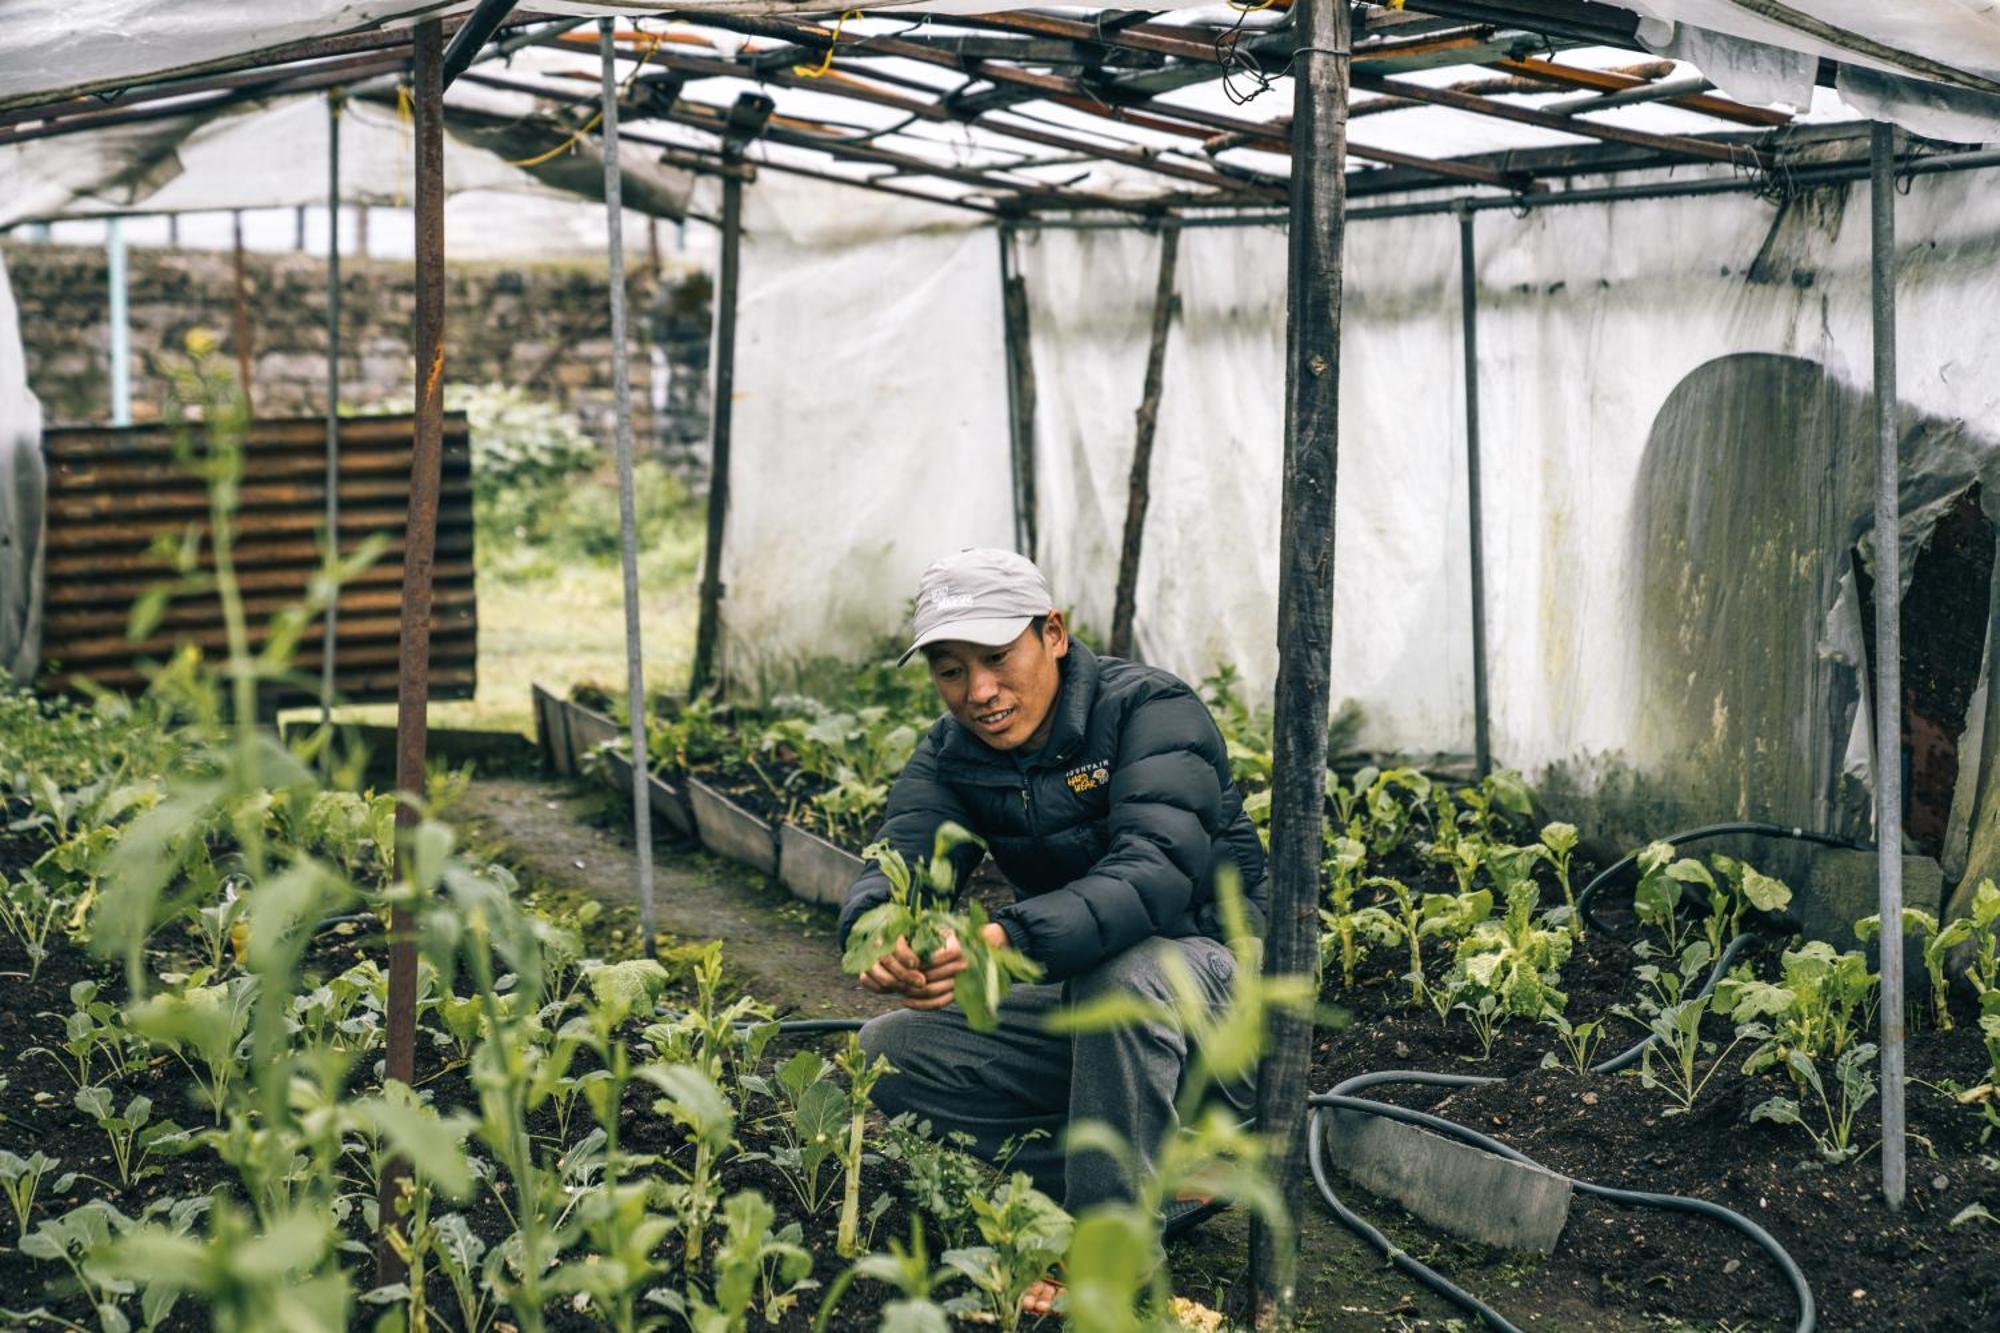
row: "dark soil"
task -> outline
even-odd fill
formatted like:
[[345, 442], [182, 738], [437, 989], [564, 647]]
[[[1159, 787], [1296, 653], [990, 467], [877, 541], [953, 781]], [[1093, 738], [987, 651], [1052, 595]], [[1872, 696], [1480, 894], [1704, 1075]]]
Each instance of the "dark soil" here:
[[[123, 988], [115, 972], [62, 942], [32, 983], [27, 980], [25, 958], [10, 939], [0, 943], [0, 973], [6, 974], [8, 1003], [0, 1007], [0, 1054], [8, 1073], [0, 1089], [0, 1143], [23, 1156], [37, 1149], [60, 1161], [35, 1202], [29, 1228], [90, 1198], [102, 1198], [134, 1218], [153, 1200], [192, 1197], [215, 1191], [234, 1197], [240, 1189], [235, 1172], [206, 1147], [159, 1162], [158, 1172], [121, 1189], [101, 1132], [73, 1106], [74, 1085], [53, 1059], [29, 1053], [36, 1045], [58, 1041], [73, 981], [96, 980], [107, 998], [117, 999]], [[797, 1221], [815, 1258], [814, 1278], [822, 1283], [773, 1327], [789, 1331], [809, 1329], [826, 1285], [846, 1266], [833, 1252], [839, 1193], [816, 1215], [807, 1215], [778, 1171], [766, 1162], [728, 1159], [719, 1168], [723, 1193], [757, 1188], [777, 1210], [776, 1229]], [[25, 1258], [12, 1244], [0, 1251], [0, 1310], [26, 1311], [40, 1307], [89, 1327], [94, 1318], [61, 1265]], [[197, 1103], [195, 1086], [177, 1061], [163, 1055], [132, 1076], [105, 1079], [120, 1107], [134, 1094], [152, 1097], [155, 1119], [172, 1118], [185, 1127], [206, 1128], [212, 1117]], [[671, 1121], [652, 1110], [656, 1093], [634, 1086], [625, 1099], [621, 1126], [626, 1150], [660, 1155], [662, 1174], [689, 1163], [692, 1153]], [[465, 1074], [420, 1033], [415, 1082], [440, 1111], [476, 1110], [477, 1097]], [[876, 1160], [863, 1168], [864, 1210], [884, 1192], [894, 1199], [874, 1232], [877, 1244], [910, 1234], [910, 1208], [899, 1192], [900, 1167]], [[314, 945], [305, 970], [330, 975], [379, 950], [379, 940], [330, 934]], [[856, 1332], [875, 1329], [884, 1292], [863, 1282], [851, 1289], [829, 1327]], [[779, 1143], [769, 1122], [775, 1106], [752, 1096], [736, 1127], [740, 1154], [765, 1152]], [[495, 1244], [511, 1230], [499, 1203], [488, 1191], [459, 1207], [481, 1237]], [[205, 1324], [193, 1300], [183, 1300], [164, 1329], [194, 1331]], [[561, 1307], [551, 1310], [551, 1329], [597, 1329], [602, 1323]], [[531, 1122], [531, 1133], [554, 1140], [558, 1131], [553, 1110], [545, 1107]], [[580, 1098], [568, 1129], [573, 1141], [590, 1129], [589, 1111]], [[429, 1293], [435, 1308], [454, 1309], [449, 1288], [440, 1275]], [[55, 1176], [74, 1170], [89, 1174], [63, 1195], [51, 1190]], [[346, 1238], [365, 1245], [371, 1242], [356, 1214]], [[362, 1305], [352, 1327], [370, 1328], [377, 1311]], [[657, 1283], [680, 1291], [684, 1277], [670, 1270]], [[780, 1042], [766, 1052], [782, 1060], [789, 1053]], [[662, 1253], [669, 1262], [679, 1255], [677, 1240]], [[0, 1220], [11, 1234], [12, 1215]], [[354, 1275], [365, 1286], [365, 1268]]]
[[[1979, 1219], [1954, 1228], [1950, 1220], [1976, 1201], [2000, 1213], [2000, 1182], [1977, 1114], [1923, 1083], [1980, 1083], [1987, 1064], [1970, 1011], [1947, 1033], [1924, 1026], [1909, 1039], [1910, 1200], [1899, 1215], [1886, 1211], [1876, 1151], [1839, 1166], [1825, 1166], [1802, 1128], [1749, 1121], [1753, 1107], [1793, 1089], [1783, 1074], [1743, 1075], [1741, 1046], [1685, 1115], [1670, 1115], [1667, 1096], [1630, 1075], [1587, 1076], [1539, 1066], [1546, 1052], [1560, 1049], [1553, 1028], [1516, 1021], [1505, 1026], [1484, 1062], [1470, 1025], [1408, 1008], [1401, 955], [1375, 955], [1353, 991], [1329, 996], [1350, 1009], [1352, 1025], [1323, 1037], [1313, 1062], [1312, 1086], [1323, 1090], [1362, 1072], [1401, 1069], [1501, 1076], [1505, 1081], [1467, 1090], [1381, 1085], [1362, 1095], [1423, 1109], [1499, 1139], [1554, 1170], [1602, 1185], [1705, 1199], [1727, 1206], [1767, 1229], [1802, 1267], [1827, 1329], [1988, 1330], [2000, 1327], [2000, 1269], [1992, 1263], [2000, 1230]], [[1770, 1259], [1738, 1233], [1712, 1221], [1650, 1209], [1626, 1209], [1578, 1195], [1556, 1253], [1506, 1286], [1474, 1291], [1517, 1322], [1582, 1292], [1609, 1316], [1644, 1314], [1707, 1326], [1791, 1328], [1796, 1314], [1791, 1289]], [[1562, 978], [1572, 1022], [1608, 1015], [1611, 1005], [1637, 999], [1636, 958], [1626, 945], [1593, 933], [1578, 946]], [[1431, 1235], [1394, 1205], [1356, 1191], [1366, 1213], [1399, 1237]], [[1645, 1035], [1634, 1022], [1609, 1016], [1597, 1062], [1616, 1054]], [[1497, 1254], [1471, 1245], [1446, 1245], [1432, 1263], [1451, 1276], [1452, 1264], [1492, 1262]], [[1856, 1121], [1856, 1142], [1879, 1144], [1879, 1101]], [[1728, 1045], [1727, 1023], [1713, 1019], [1705, 1035]]]

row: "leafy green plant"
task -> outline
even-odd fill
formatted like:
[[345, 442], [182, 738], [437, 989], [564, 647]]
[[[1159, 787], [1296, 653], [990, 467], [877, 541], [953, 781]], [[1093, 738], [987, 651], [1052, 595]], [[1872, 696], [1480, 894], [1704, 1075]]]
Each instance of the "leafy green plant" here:
[[1593, 1055], [1603, 1037], [1603, 1019], [1595, 1019], [1572, 1024], [1563, 1014], [1553, 1014], [1546, 1020], [1556, 1031], [1562, 1054], [1552, 1051], [1546, 1053], [1541, 1064], [1541, 1068], [1567, 1068], [1581, 1077], [1590, 1073]]
[[[1646, 1026], [1653, 1039], [1643, 1050], [1636, 1074], [1646, 1088], [1664, 1090], [1672, 1104], [1666, 1115], [1690, 1113], [1697, 1099], [1737, 1046], [1756, 1037], [1753, 1028], [1739, 1028], [1726, 1048], [1702, 1037], [1702, 1021], [1709, 1014], [1713, 993], [1685, 998], [1647, 1019]], [[1701, 1066], [1705, 1056], [1709, 1059], [1705, 1071]]]
[[1779, 1095], [1753, 1108], [1750, 1121], [1797, 1125], [1804, 1129], [1825, 1161], [1834, 1165], [1850, 1160], [1862, 1151], [1853, 1142], [1853, 1127], [1858, 1114], [1876, 1095], [1876, 1080], [1870, 1068], [1878, 1049], [1871, 1042], [1851, 1046], [1836, 1059], [1834, 1070], [1835, 1095], [1830, 1097], [1813, 1060], [1797, 1049], [1787, 1053], [1787, 1066], [1797, 1084], [1813, 1094], [1820, 1115], [1818, 1126], [1806, 1119], [1799, 1101]]
[[888, 1121], [881, 1149], [884, 1156], [905, 1168], [901, 1184], [912, 1207], [938, 1229], [947, 1248], [966, 1244], [975, 1233], [967, 1200], [986, 1189], [993, 1178], [993, 1170], [968, 1152], [975, 1142], [972, 1135], [957, 1130], [945, 1137], [933, 1136], [931, 1124], [905, 1113]]
[[103, 1086], [80, 1088], [73, 1101], [77, 1109], [92, 1117], [109, 1142], [121, 1187], [157, 1171], [146, 1163], [164, 1141], [183, 1135], [172, 1120], [151, 1124], [152, 1099], [142, 1095], [131, 1097], [122, 1112], [115, 1111], [111, 1092]]
[[60, 1053], [47, 1047], [32, 1047], [24, 1054], [41, 1054], [55, 1061], [79, 1091], [92, 1086], [100, 1059], [118, 1072], [127, 1072], [133, 1062], [128, 1053], [137, 1042], [121, 1025], [116, 1007], [99, 997], [99, 986], [91, 980], [79, 980], [68, 989], [73, 1010], [63, 1017], [64, 1035]]
[[845, 1182], [836, 1243], [837, 1253], [851, 1259], [861, 1251], [859, 1228], [865, 1121], [873, 1086], [893, 1069], [886, 1057], [877, 1056], [871, 1064], [856, 1034], [850, 1034], [848, 1044], [836, 1062], [848, 1081], [848, 1134], [846, 1144], [840, 1153]]
[[1583, 924], [1577, 908], [1570, 878], [1570, 865], [1573, 853], [1579, 841], [1579, 832], [1573, 824], [1562, 822], [1550, 822], [1542, 828], [1540, 836], [1546, 859], [1554, 869], [1567, 911], [1567, 922], [1572, 938], [1581, 939]]
[[1550, 929], [1535, 918], [1539, 895], [1531, 880], [1522, 880], [1508, 888], [1506, 910], [1500, 918], [1483, 921], [1459, 944], [1455, 970], [1462, 986], [1477, 994], [1495, 995], [1509, 1015], [1537, 1020], [1562, 1010], [1568, 997], [1557, 987], [1561, 967], [1568, 961], [1573, 942], [1565, 929]]
[[1718, 958], [1727, 944], [1741, 934], [1744, 922], [1753, 912], [1779, 912], [1789, 905], [1793, 896], [1790, 888], [1781, 881], [1763, 874], [1745, 862], [1718, 853], [1710, 859], [1722, 876], [1721, 881], [1709, 881], [1704, 886], [1708, 891], [1708, 912], [1703, 923], [1706, 941]]
[[1504, 835], [1508, 818], [1526, 819], [1533, 814], [1532, 794], [1519, 773], [1512, 770], [1496, 770], [1485, 777], [1475, 786], [1458, 789], [1456, 800], [1465, 807], [1460, 817], [1462, 822], [1470, 826], [1482, 841], [1493, 842], [1497, 833]]
[[1009, 1333], [1018, 1328], [1022, 1317], [1022, 1300], [1029, 1288], [1046, 1277], [1068, 1250], [1073, 1222], [1057, 1204], [1035, 1188], [1026, 1172], [1015, 1172], [992, 1197], [976, 1196], [969, 1201], [982, 1244], [950, 1250], [941, 1255], [941, 1263], [963, 1275], [973, 1289], [945, 1306], [954, 1315], [987, 1317]]
[[50, 890], [33, 871], [29, 870], [14, 880], [0, 874], [0, 924], [22, 947], [30, 960], [29, 980], [33, 982], [48, 957], [47, 940], [69, 903]]
[[[1976, 888], [1968, 915], [1955, 920], [1945, 927], [1945, 933], [1961, 932], [1968, 947], [1969, 960], [1965, 975], [1983, 1001], [1985, 996], [2000, 988], [2000, 890], [1991, 879], [1984, 879]], [[1961, 941], [1955, 941], [1949, 947], [1956, 948]]]
[[256, 977], [238, 977], [222, 983], [191, 984], [178, 992], [160, 993], [128, 1013], [133, 1028], [174, 1054], [195, 1081], [220, 1125], [231, 1086], [244, 1067], [240, 1049], [250, 1026], [257, 985]]
[[954, 938], [967, 964], [954, 980], [954, 997], [973, 1030], [985, 1032], [996, 1029], [998, 1007], [1013, 984], [1039, 979], [1041, 967], [1013, 948], [995, 946], [984, 938], [985, 912], [976, 901], [963, 916], [935, 905], [954, 901], [956, 874], [951, 857], [954, 849], [981, 841], [960, 825], [947, 821], [938, 828], [929, 860], [911, 868], [894, 848], [878, 842], [863, 854], [878, 865], [890, 883], [890, 898], [862, 915], [851, 929], [843, 962], [844, 971], [859, 976], [894, 951], [899, 939], [925, 961]]
[[[1949, 984], [1946, 973], [1950, 950], [1971, 936], [1970, 918], [1959, 918], [1968, 928], [1955, 934], [1940, 930], [1936, 916], [1918, 909], [1904, 908], [1902, 936], [1916, 935], [1924, 941], [1922, 957], [1928, 979], [1934, 1020], [1939, 1030], [1948, 1032], [1953, 1026], [1949, 1003]], [[1882, 917], [1878, 912], [1855, 922], [1854, 930], [1857, 939], [1865, 943], [1881, 936]]]
[[[781, 1141], [767, 1157], [779, 1169], [805, 1214], [815, 1217], [825, 1208], [839, 1182], [838, 1175], [827, 1176], [825, 1167], [838, 1161], [839, 1140], [846, 1127], [850, 1100], [829, 1079], [833, 1066], [815, 1051], [797, 1051], [768, 1081], [758, 1076], [745, 1076], [743, 1087], [777, 1097], [786, 1112], [776, 1118], [773, 1127]], [[753, 1160], [756, 1155], [746, 1154], [737, 1161]]]
[[89, 1303], [106, 1333], [127, 1327], [129, 1322], [118, 1306], [118, 1299], [137, 1290], [133, 1281], [102, 1257], [113, 1240], [124, 1236], [134, 1228], [134, 1220], [103, 1199], [91, 1199], [59, 1216], [45, 1219], [32, 1231], [21, 1238], [19, 1251], [30, 1258], [63, 1264]]
[[813, 1256], [801, 1246], [801, 1230], [796, 1222], [773, 1234], [769, 1226], [776, 1216], [768, 1202], [753, 1190], [732, 1194], [723, 1206], [725, 1237], [715, 1254], [711, 1300], [690, 1282], [685, 1296], [662, 1287], [647, 1295], [681, 1316], [694, 1333], [744, 1333], [753, 1307], [771, 1324], [776, 1324], [804, 1293], [818, 1285], [809, 1279]]
[[[60, 1160], [48, 1157], [38, 1150], [25, 1158], [0, 1149], [0, 1186], [14, 1214], [17, 1225], [17, 1239], [26, 1236], [35, 1201], [44, 1181], [61, 1165]], [[55, 1193], [67, 1193], [77, 1177], [73, 1171], [57, 1176], [48, 1183]]]
[[881, 1312], [881, 1328], [896, 1333], [950, 1333], [950, 1315], [932, 1297], [938, 1287], [957, 1278], [954, 1270], [932, 1268], [921, 1222], [912, 1217], [910, 1246], [906, 1247], [892, 1238], [888, 1254], [867, 1254], [842, 1271], [829, 1288], [814, 1322], [815, 1333], [823, 1333], [843, 1296], [855, 1280], [865, 1279], [891, 1286], [900, 1298], [886, 1303]]
[[1859, 1036], [1861, 1015], [1871, 1000], [1878, 978], [1867, 970], [1865, 958], [1858, 952], [1837, 953], [1824, 941], [1810, 941], [1781, 955], [1781, 977], [1776, 983], [1745, 976], [1727, 976], [1717, 985], [1715, 1009], [1740, 1025], [1769, 1021], [1768, 1033], [1746, 1061], [1745, 1072], [1754, 1073], [1776, 1064], [1790, 1069], [1790, 1052], [1799, 1051], [1814, 1061], [1837, 1057]]
[[637, 1072], [663, 1095], [654, 1103], [654, 1113], [669, 1116], [686, 1130], [696, 1150], [692, 1165], [684, 1171], [681, 1181], [660, 1188], [663, 1198], [679, 1218], [684, 1237], [684, 1262], [690, 1269], [700, 1262], [705, 1246], [707, 1228], [721, 1200], [717, 1166], [734, 1142], [735, 1111], [725, 1094], [701, 1070], [685, 1065], [649, 1064]]
[[1381, 771], [1368, 786], [1362, 799], [1369, 826], [1368, 846], [1370, 853], [1377, 857], [1386, 856], [1402, 843], [1413, 816], [1428, 817], [1431, 782], [1420, 772], [1409, 767]]
[[1640, 877], [1634, 892], [1634, 912], [1641, 924], [1660, 930], [1665, 938], [1667, 953], [1677, 954], [1681, 951], [1686, 921], [1680, 911], [1688, 883], [1693, 883], [1712, 891], [1715, 887], [1714, 876], [1696, 859], [1679, 857], [1670, 843], [1654, 841], [1641, 851], [1636, 862]]
[[1356, 895], [1367, 858], [1367, 849], [1360, 841], [1345, 837], [1335, 837], [1322, 864], [1329, 906], [1319, 909], [1323, 930], [1320, 940], [1322, 973], [1333, 955], [1338, 955], [1343, 987], [1351, 989], [1355, 983], [1355, 974], [1371, 930], [1378, 930], [1374, 919], [1356, 907]]
[[278, 1327], [303, 1333], [339, 1333], [346, 1328], [349, 1292], [338, 1272], [316, 1272], [332, 1254], [337, 1236], [330, 1216], [303, 1210], [277, 1218], [258, 1230], [236, 1205], [222, 1199], [211, 1209], [208, 1235], [199, 1238], [156, 1225], [137, 1226], [114, 1239], [102, 1235], [93, 1247], [101, 1271], [124, 1283], [144, 1285], [148, 1300], [190, 1294], [201, 1298], [216, 1333], [251, 1333]]

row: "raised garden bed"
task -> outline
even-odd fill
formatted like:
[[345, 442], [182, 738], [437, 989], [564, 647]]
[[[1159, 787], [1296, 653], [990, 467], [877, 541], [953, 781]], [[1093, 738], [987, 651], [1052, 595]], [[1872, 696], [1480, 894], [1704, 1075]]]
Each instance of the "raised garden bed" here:
[[699, 779], [688, 781], [688, 795], [697, 831], [704, 847], [767, 875], [777, 877], [779, 866], [778, 835], [771, 824]]

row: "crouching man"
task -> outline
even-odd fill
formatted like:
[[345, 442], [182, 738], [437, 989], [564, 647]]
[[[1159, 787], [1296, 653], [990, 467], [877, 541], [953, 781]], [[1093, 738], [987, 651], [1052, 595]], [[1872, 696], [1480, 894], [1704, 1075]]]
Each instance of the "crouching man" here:
[[[1070, 1037], [1044, 1030], [1051, 1013], [1116, 990], [1170, 1000], [1162, 959], [1178, 957], [1216, 1008], [1226, 1001], [1236, 968], [1219, 920], [1215, 872], [1234, 864], [1252, 929], [1261, 935], [1267, 891], [1265, 855], [1230, 774], [1223, 739], [1196, 693], [1167, 671], [1097, 654], [1069, 637], [1044, 576], [1029, 560], [1008, 551], [974, 549], [945, 556], [920, 577], [909, 657], [921, 651], [948, 714], [924, 737], [891, 792], [880, 836], [908, 859], [929, 856], [938, 826], [952, 820], [980, 835], [1017, 895], [985, 928], [993, 945], [1009, 944], [1042, 966], [1042, 983], [1014, 987], [1000, 1009], [998, 1031], [975, 1033], [952, 1003], [953, 978], [965, 967], [954, 943], [923, 960], [904, 943], [861, 979], [864, 988], [901, 997], [903, 1008], [872, 1020], [860, 1034], [867, 1052], [886, 1056], [898, 1071], [874, 1089], [880, 1107], [929, 1120], [935, 1134], [963, 1131], [989, 1160], [1009, 1141], [1042, 1130], [1012, 1161], [1073, 1213], [1133, 1196], [1134, 1184], [1106, 1153], [1061, 1151], [1065, 1126], [1098, 1120], [1123, 1135], [1148, 1170], [1157, 1147], [1176, 1127], [1175, 1099], [1190, 1050], [1175, 1025], [1157, 1024]], [[841, 945], [859, 916], [889, 897], [887, 879], [873, 867], [851, 887], [840, 917]], [[977, 846], [960, 850], [959, 883], [977, 862]], [[1231, 1089], [1230, 1098], [1248, 1112], [1248, 1089]], [[1051, 1292], [1039, 1291], [1029, 1304], [1044, 1307]]]

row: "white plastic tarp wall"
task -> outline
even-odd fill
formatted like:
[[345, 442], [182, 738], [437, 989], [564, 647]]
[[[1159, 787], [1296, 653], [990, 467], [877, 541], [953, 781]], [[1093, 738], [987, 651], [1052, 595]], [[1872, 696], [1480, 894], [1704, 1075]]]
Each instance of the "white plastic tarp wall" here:
[[38, 666], [42, 593], [44, 467], [41, 451], [41, 416], [39, 402], [29, 389], [16, 309], [4, 263], [0, 259], [0, 677], [29, 680]]
[[722, 571], [725, 668], [739, 684], [782, 684], [788, 669], [818, 656], [854, 660], [903, 627], [920, 570], [941, 552], [964, 546], [1011, 546], [1012, 516], [996, 234], [965, 211], [863, 195], [854, 189], [765, 174], [746, 190], [737, 330], [729, 524]]
[[[1684, 624], [1722, 624], [1740, 638], [1741, 660], [1817, 654], [1861, 513], [1852, 487], [1872, 472], [1867, 191], [1860, 185], [1824, 204], [1796, 206], [1773, 234], [1774, 207], [1743, 195], [1478, 215], [1477, 228], [1489, 647], [1496, 754], [1537, 774], [1558, 763], [1598, 776], [1620, 764], [1645, 772], [1708, 743], [1648, 696], [1646, 655]], [[1364, 744], [1413, 753], [1470, 748], [1470, 672], [1456, 219], [1354, 222], [1347, 232], [1332, 689], [1364, 707]], [[1182, 320], [1173, 329], [1136, 614], [1138, 640], [1149, 658], [1192, 678], [1232, 660], [1255, 698], [1268, 698], [1276, 671], [1275, 600], [1283, 402], [1284, 242], [1275, 230], [1190, 231], [1183, 237]], [[1647, 580], [1672, 553], [1635, 544], [1674, 469], [1659, 459], [1684, 407], [1747, 352], [1818, 364], [1842, 400], [1842, 478], [1802, 455], [1795, 487], [1805, 509], [1824, 491], [1826, 514], [1789, 537], [1823, 542], [1792, 553], [1791, 579], [1811, 598], [1792, 627], [1765, 622], [1762, 608], [1689, 607], [1683, 623], [1637, 624]], [[1142, 232], [1048, 232], [1021, 249], [1033, 308], [1044, 564], [1092, 624], [1107, 624], [1158, 242]], [[2000, 220], [1981, 175], [1919, 178], [1898, 205], [1904, 256], [1898, 283], [1906, 514], [1993, 468], [2000, 443]], [[1731, 714], [1759, 706], [1755, 683], [1730, 675], [1708, 695], [1720, 737]], [[1768, 794], [1747, 782], [1713, 794], [1723, 805], [1803, 819], [1812, 811], [1759, 809]], [[1738, 559], [1774, 558], [1751, 521]], [[1801, 729], [1845, 733], [1839, 717], [1797, 719]], [[1785, 382], [1792, 360], [1750, 366]]]

